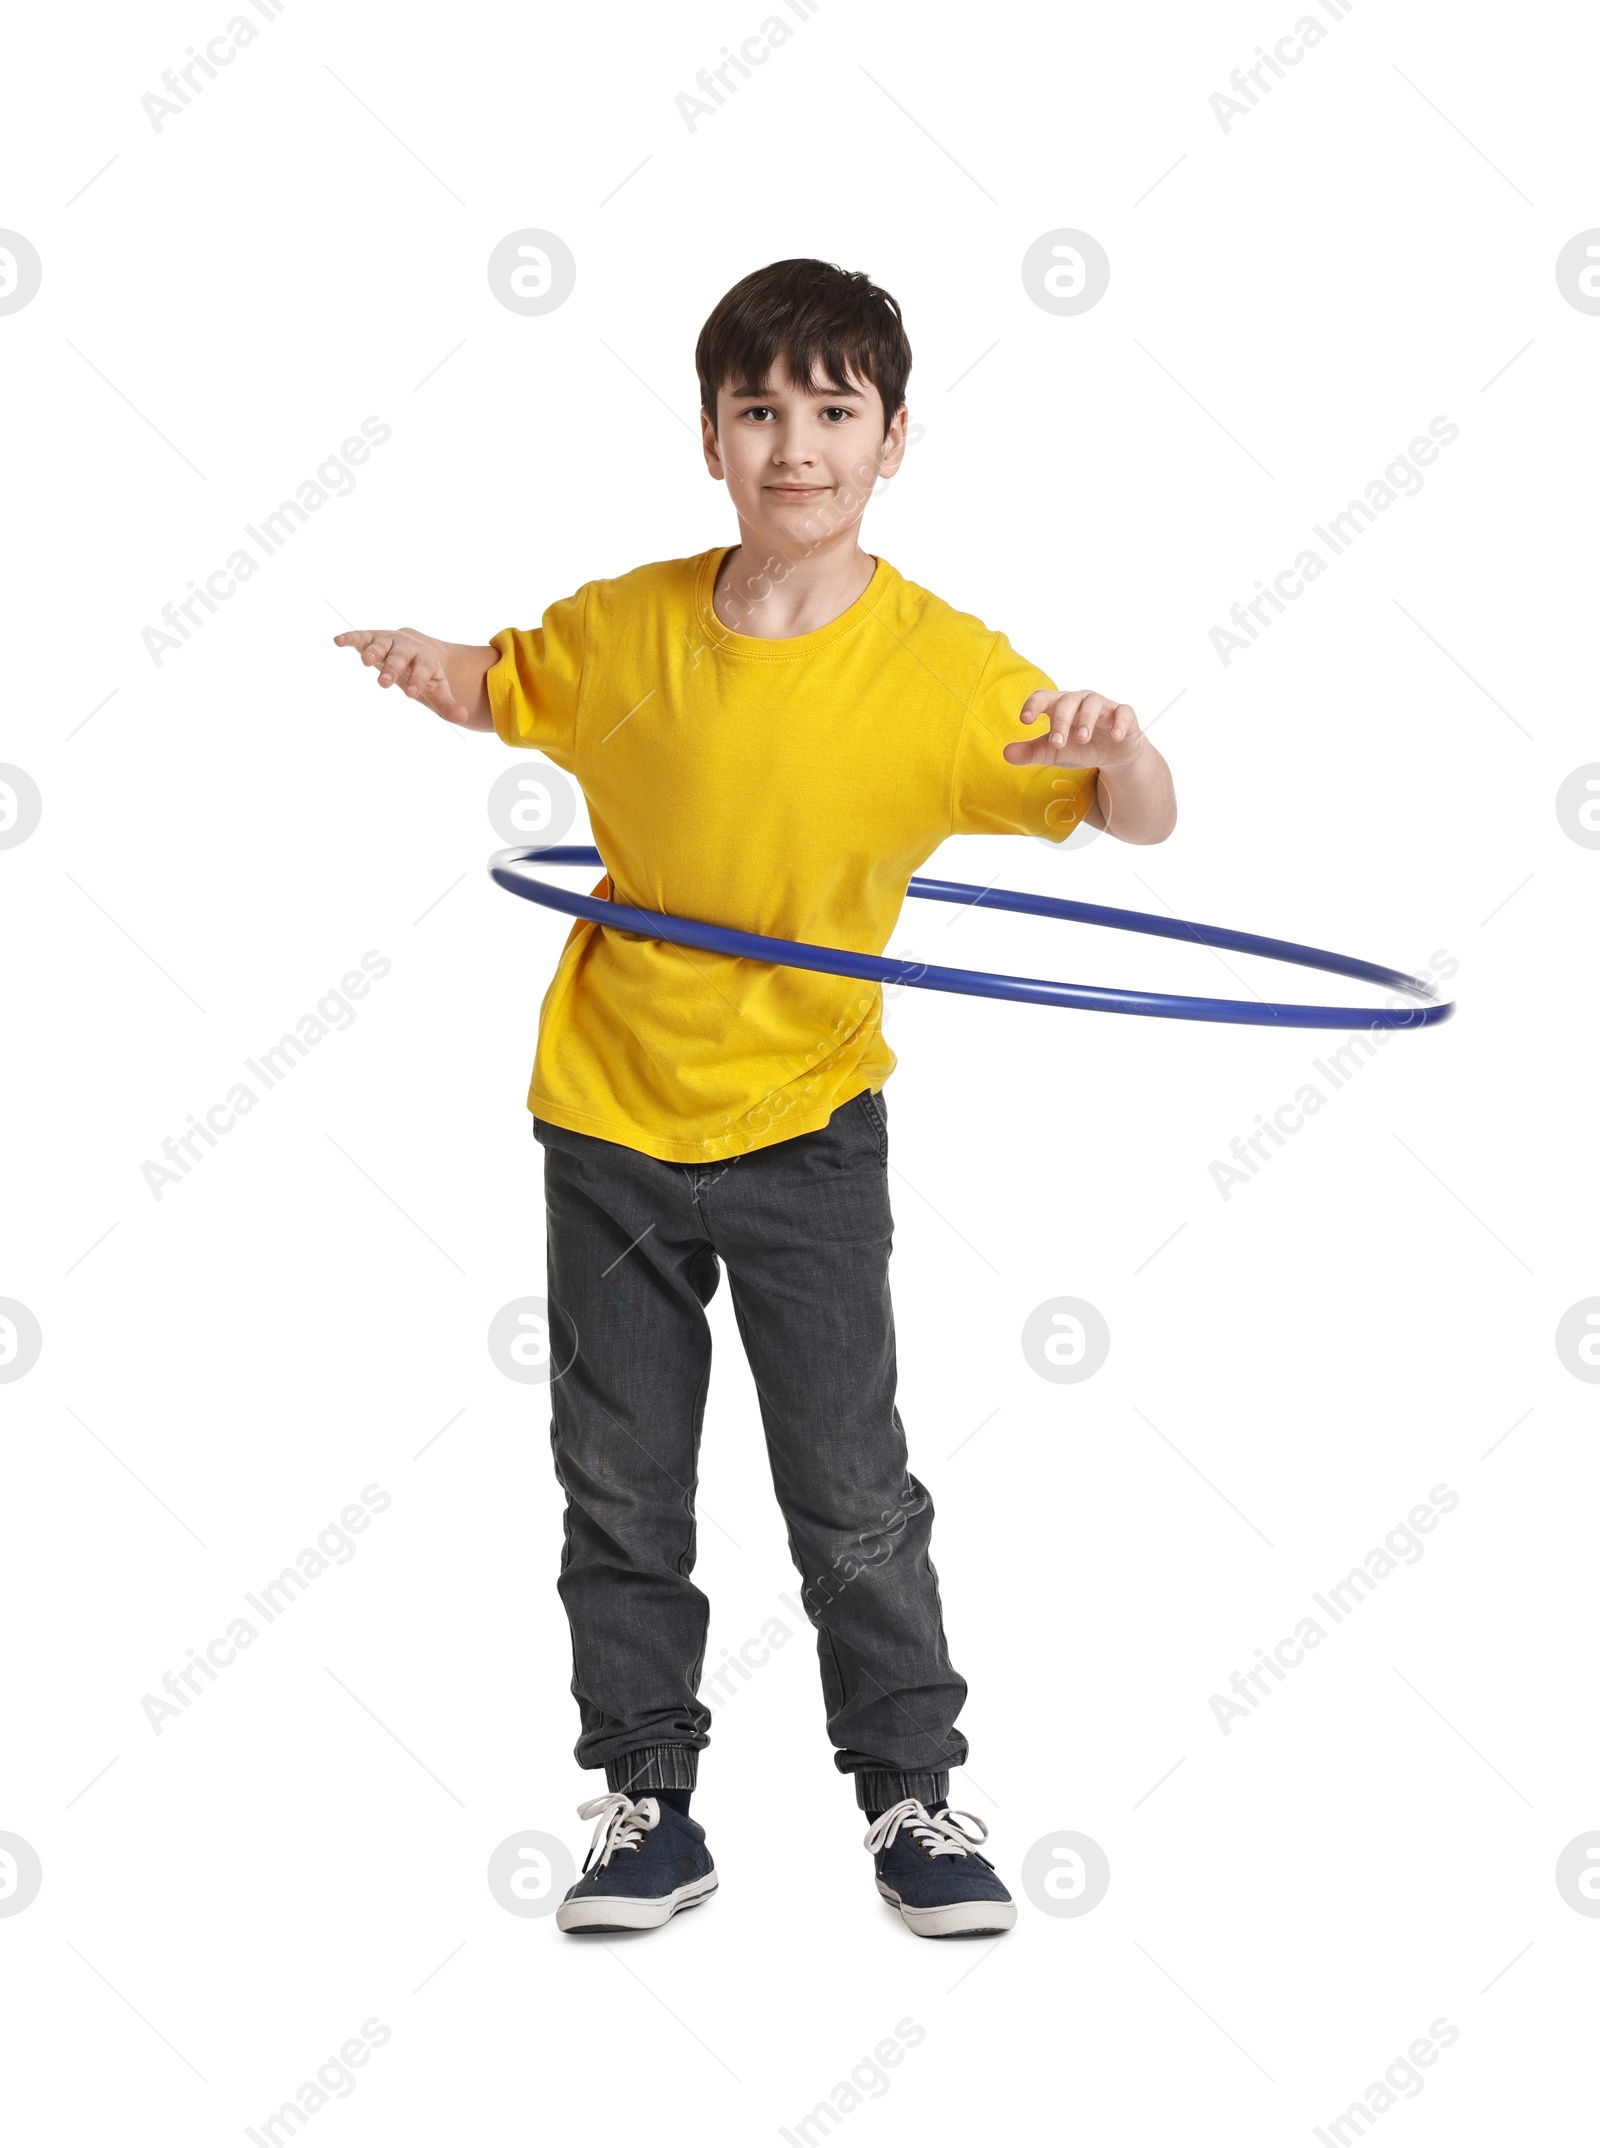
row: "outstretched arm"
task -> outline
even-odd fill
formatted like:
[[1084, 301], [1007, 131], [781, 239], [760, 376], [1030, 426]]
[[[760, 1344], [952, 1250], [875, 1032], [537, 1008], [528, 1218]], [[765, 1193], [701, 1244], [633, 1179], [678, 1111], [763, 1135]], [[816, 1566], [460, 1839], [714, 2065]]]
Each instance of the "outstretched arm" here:
[[471, 730], [491, 731], [494, 727], [485, 683], [488, 672], [500, 658], [492, 645], [458, 645], [439, 641], [408, 629], [391, 630], [353, 630], [334, 637], [335, 646], [356, 648], [364, 665], [378, 670], [380, 687], [398, 685], [411, 698], [422, 702], [445, 720]]
[[1097, 769], [1097, 799], [1083, 819], [1129, 843], [1152, 844], [1165, 840], [1176, 824], [1176, 802], [1170, 768], [1140, 729], [1134, 709], [1086, 690], [1058, 693], [1042, 690], [1029, 695], [1020, 713], [1025, 724], [1048, 716], [1049, 734], [1005, 745], [1003, 758], [1015, 764]]

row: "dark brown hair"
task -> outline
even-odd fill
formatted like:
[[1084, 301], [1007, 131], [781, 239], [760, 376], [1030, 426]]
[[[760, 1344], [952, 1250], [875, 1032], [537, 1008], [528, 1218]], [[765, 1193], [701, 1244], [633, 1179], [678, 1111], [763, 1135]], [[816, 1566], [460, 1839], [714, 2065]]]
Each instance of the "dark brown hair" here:
[[771, 264], [744, 277], [723, 296], [708, 318], [697, 341], [695, 359], [703, 407], [715, 428], [718, 388], [763, 384], [781, 354], [796, 381], [815, 389], [819, 359], [824, 381], [844, 387], [852, 376], [875, 385], [883, 402], [885, 431], [903, 403], [913, 357], [896, 300], [864, 275], [820, 260], [794, 259]]

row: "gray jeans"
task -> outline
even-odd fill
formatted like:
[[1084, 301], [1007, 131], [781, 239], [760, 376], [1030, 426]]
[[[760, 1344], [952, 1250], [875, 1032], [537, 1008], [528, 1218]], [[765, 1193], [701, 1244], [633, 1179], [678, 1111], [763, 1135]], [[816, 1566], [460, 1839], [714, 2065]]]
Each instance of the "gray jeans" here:
[[697, 1456], [712, 1353], [706, 1309], [725, 1263], [737, 1322], [759, 1397], [770, 1467], [818, 1648], [828, 1732], [864, 1810], [883, 1809], [905, 1796], [940, 1799], [968, 1747], [953, 1725], [967, 1692], [947, 1653], [936, 1574], [929, 1557], [932, 1501], [910, 1471], [895, 1398], [896, 1360], [888, 1271], [892, 1240], [884, 1100], [863, 1090], [819, 1129], [714, 1165], [681, 1165], [535, 1119], [545, 1157], [554, 1465], [567, 1499], [559, 1589], [572, 1632], [579, 1765], [605, 1768], [610, 1789], [692, 1788], [711, 1716], [699, 1697], [709, 1604], [695, 1584]]

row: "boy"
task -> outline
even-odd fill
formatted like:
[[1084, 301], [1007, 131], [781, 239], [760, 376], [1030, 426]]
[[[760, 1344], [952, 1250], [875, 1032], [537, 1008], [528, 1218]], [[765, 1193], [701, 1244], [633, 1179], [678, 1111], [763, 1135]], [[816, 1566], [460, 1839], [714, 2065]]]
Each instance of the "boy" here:
[[[698, 1697], [709, 1605], [694, 1583], [696, 1461], [711, 1350], [705, 1313], [723, 1264], [759, 1396], [772, 1473], [818, 1645], [829, 1735], [867, 1817], [879, 1891], [919, 1936], [994, 1933], [1015, 1923], [1015, 1903], [979, 1848], [987, 1829], [948, 1808], [948, 1773], [968, 1755], [955, 1721], [968, 1690], [948, 1656], [930, 1541], [932, 1502], [909, 1468], [895, 1392], [884, 1083], [896, 1062], [881, 1033], [881, 990], [847, 979], [714, 955], [577, 922], [544, 999], [529, 1100], [545, 1170], [555, 1465], [567, 1502], [559, 1588], [572, 1630], [579, 1765], [605, 1768], [609, 1794], [579, 1808], [598, 1823], [585, 1871], [556, 1913], [563, 1931], [653, 1928], [714, 1892], [718, 1878], [689, 1802], [711, 1716]], [[740, 542], [587, 585], [544, 612], [542, 626], [462, 647], [403, 630], [340, 634], [380, 676], [448, 720], [543, 752], [583, 787], [610, 900], [761, 933], [881, 953], [912, 875], [952, 832], [1029, 832], [1062, 840], [1082, 822], [1136, 844], [1163, 841], [1176, 818], [1170, 774], [1127, 706], [1090, 692], [1059, 693], [998, 634], [907, 581], [857, 541], [867, 498], [902, 463], [911, 354], [895, 301], [863, 275], [796, 259], [748, 275], [714, 309], [696, 345], [705, 465], [733, 498]]]

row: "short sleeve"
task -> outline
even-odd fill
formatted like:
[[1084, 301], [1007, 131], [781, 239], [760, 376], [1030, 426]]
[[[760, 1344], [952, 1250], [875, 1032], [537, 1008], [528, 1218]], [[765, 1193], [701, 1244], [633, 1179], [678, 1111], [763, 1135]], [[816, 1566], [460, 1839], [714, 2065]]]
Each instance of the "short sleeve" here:
[[1015, 652], [1004, 635], [996, 633], [968, 708], [958, 742], [953, 782], [951, 833], [1023, 833], [1059, 843], [1071, 835], [1097, 797], [1097, 770], [1011, 764], [1002, 756], [1005, 744], [1039, 739], [1042, 723], [1023, 724], [1019, 712], [1031, 692], [1056, 690], [1050, 678]]
[[541, 750], [562, 767], [570, 769], [576, 750], [578, 709], [584, 666], [589, 585], [546, 609], [538, 629], [506, 629], [490, 638], [499, 660], [487, 672], [486, 687], [495, 731], [506, 745]]

